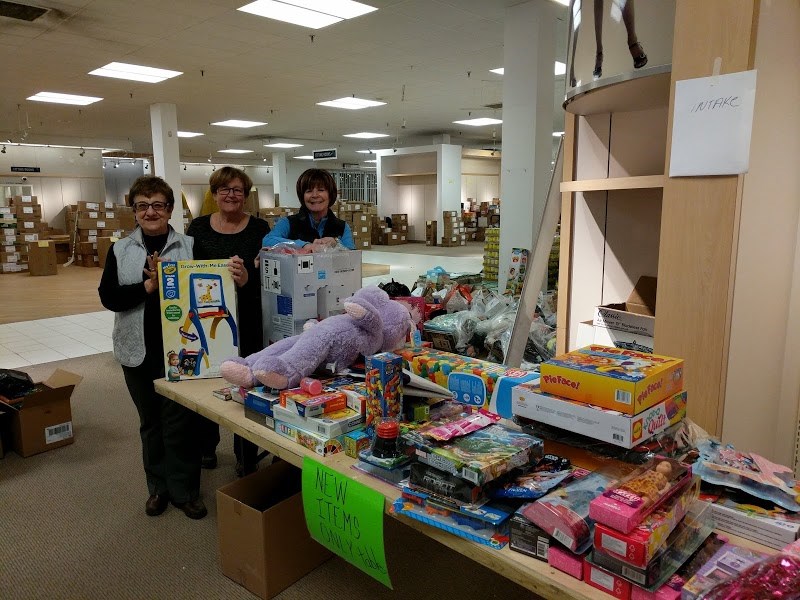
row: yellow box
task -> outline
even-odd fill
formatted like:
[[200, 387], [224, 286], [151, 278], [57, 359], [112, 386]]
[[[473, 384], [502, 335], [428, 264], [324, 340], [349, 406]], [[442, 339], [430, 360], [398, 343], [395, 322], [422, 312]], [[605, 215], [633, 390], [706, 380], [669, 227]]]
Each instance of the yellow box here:
[[203, 260], [167, 261], [159, 263], [158, 268], [160, 303], [165, 369], [168, 381], [191, 379], [219, 377], [219, 368], [222, 362], [239, 354], [238, 347], [239, 339], [237, 302], [235, 285], [227, 267], [227, 260]]
[[675, 358], [598, 345], [591, 345], [556, 357], [540, 365], [541, 390], [547, 393], [631, 415], [635, 415], [683, 389], [683, 360]]

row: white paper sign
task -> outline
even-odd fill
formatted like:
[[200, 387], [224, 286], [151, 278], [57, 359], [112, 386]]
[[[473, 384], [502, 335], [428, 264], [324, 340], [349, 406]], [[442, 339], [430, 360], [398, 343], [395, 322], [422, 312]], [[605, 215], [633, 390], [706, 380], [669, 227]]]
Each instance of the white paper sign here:
[[756, 82], [756, 70], [737, 73], [678, 81], [676, 86], [669, 176], [727, 175], [745, 173], [749, 167], [749, 151], [751, 138]]

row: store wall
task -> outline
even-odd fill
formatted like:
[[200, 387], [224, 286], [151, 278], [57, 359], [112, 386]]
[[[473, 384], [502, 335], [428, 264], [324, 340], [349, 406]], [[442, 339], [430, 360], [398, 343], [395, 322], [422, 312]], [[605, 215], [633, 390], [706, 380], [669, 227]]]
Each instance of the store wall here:
[[500, 159], [495, 160], [462, 158], [461, 198], [462, 204], [466, 202], [468, 198], [474, 198], [478, 203], [484, 202], [491, 203], [494, 198], [500, 198]]
[[[185, 164], [180, 170], [182, 185], [182, 190], [192, 215], [199, 216], [202, 203], [205, 193], [208, 188], [208, 182], [214, 169], [225, 165], [208, 163], [210, 164]], [[253, 179], [254, 189], [258, 190], [260, 209], [274, 206], [272, 166], [262, 166], [245, 166], [245, 172]]]
[[[117, 204], [125, 204], [125, 196], [129, 191], [134, 181], [139, 177], [145, 174], [144, 161], [140, 160], [133, 160], [127, 159], [115, 160], [105, 159], [105, 166], [102, 170], [105, 183], [105, 200]], [[146, 173], [150, 174], [152, 170], [148, 169]]]
[[[84, 150], [84, 156], [80, 156], [81, 149], [75, 148], [58, 148], [31, 146], [19, 146], [6, 144], [6, 153], [0, 153], [0, 184], [29, 185], [42, 207], [43, 219], [53, 227], [61, 229], [65, 227], [64, 213], [66, 205], [74, 204], [81, 200], [99, 202], [105, 198], [105, 191], [101, 154], [99, 150]], [[25, 167], [38, 168], [39, 172], [31, 173], [11, 172], [11, 167]]]

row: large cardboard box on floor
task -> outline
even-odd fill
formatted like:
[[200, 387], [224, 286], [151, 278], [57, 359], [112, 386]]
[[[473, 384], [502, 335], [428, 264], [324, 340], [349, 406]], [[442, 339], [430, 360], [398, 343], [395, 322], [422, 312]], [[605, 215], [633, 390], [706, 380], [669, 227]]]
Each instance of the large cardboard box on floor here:
[[301, 471], [286, 462], [279, 461], [248, 476], [233, 482], [217, 490], [217, 520], [221, 567], [223, 574], [265, 600], [272, 598], [327, 560], [332, 556], [330, 552], [311, 538], [305, 522], [301, 492]]
[[42, 276], [57, 275], [57, 260], [55, 244], [47, 240], [40, 240], [28, 245], [29, 251], [29, 274], [33, 276]]
[[165, 371], [168, 380], [175, 381], [190, 379], [219, 377], [219, 370], [221, 363], [231, 357], [238, 356], [239, 340], [237, 302], [235, 284], [227, 266], [229, 259], [218, 260], [161, 261], [158, 266], [159, 288]]
[[58, 368], [46, 381], [36, 384], [34, 390], [15, 405], [17, 409], [13, 413], [12, 434], [14, 450], [21, 456], [27, 457], [73, 443], [74, 437], [70, 400], [75, 386], [82, 380], [82, 376]]

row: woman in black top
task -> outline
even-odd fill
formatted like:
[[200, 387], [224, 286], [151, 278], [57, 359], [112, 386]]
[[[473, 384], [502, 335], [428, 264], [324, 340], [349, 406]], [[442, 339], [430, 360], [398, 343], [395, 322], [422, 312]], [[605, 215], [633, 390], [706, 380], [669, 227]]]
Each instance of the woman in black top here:
[[[193, 219], [187, 230], [187, 235], [194, 237], [194, 258], [199, 260], [210, 259], [232, 259], [229, 267], [237, 287], [238, 327], [240, 338], [240, 356], [247, 356], [263, 349], [260, 285], [259, 274], [255, 264], [263, 239], [270, 229], [266, 221], [244, 212], [244, 205], [253, 185], [251, 178], [241, 170], [227, 166], [213, 172], [209, 182], [211, 190], [219, 210], [211, 214]], [[202, 435], [203, 442], [203, 467], [213, 468], [217, 465], [216, 448], [219, 442], [219, 426], [205, 418]], [[242, 475], [254, 466], [257, 446], [235, 435], [234, 448], [237, 459], [237, 474]]]

